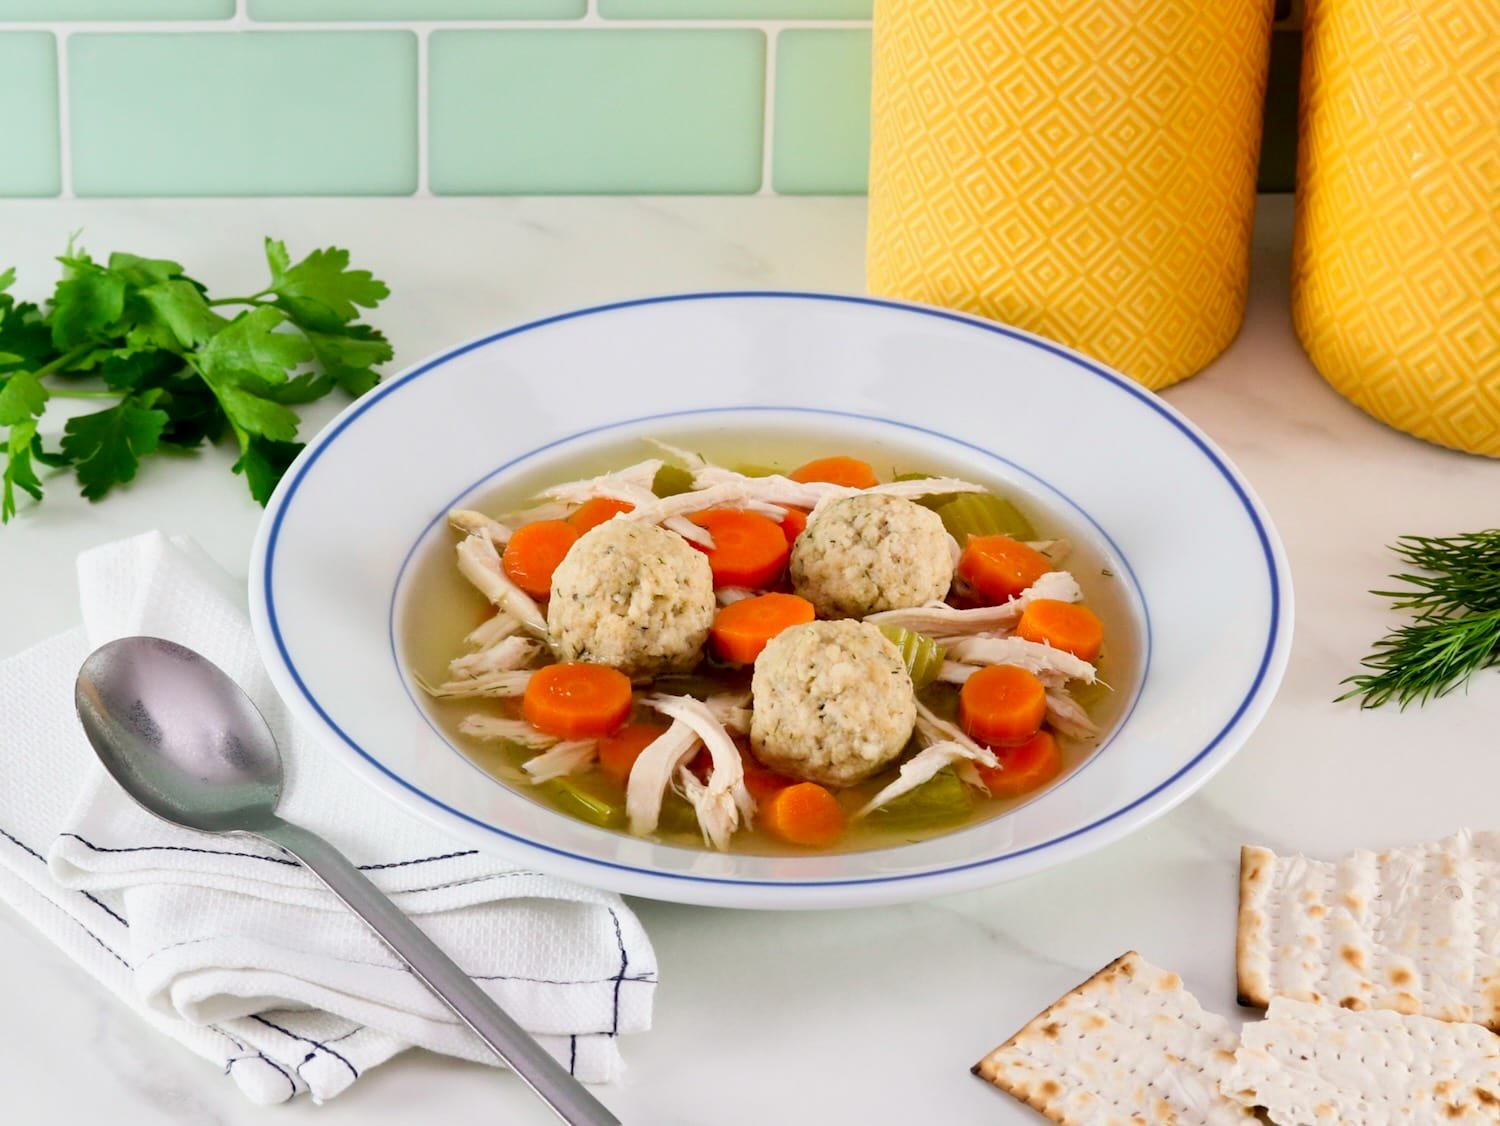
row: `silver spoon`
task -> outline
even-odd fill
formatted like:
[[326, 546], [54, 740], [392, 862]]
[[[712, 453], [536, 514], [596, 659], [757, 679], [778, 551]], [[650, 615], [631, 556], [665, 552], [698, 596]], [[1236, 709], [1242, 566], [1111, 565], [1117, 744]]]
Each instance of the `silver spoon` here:
[[619, 1126], [619, 1120], [520, 1027], [335, 847], [311, 832], [275, 815], [282, 787], [282, 769], [276, 742], [263, 717], [236, 683], [203, 656], [170, 640], [133, 636], [111, 642], [94, 651], [83, 663], [75, 687], [75, 704], [86, 735], [107, 770], [135, 801], [165, 821], [206, 833], [252, 835], [281, 846], [308, 867], [344, 903], [365, 920], [394, 953], [566, 1122], [580, 1126]]

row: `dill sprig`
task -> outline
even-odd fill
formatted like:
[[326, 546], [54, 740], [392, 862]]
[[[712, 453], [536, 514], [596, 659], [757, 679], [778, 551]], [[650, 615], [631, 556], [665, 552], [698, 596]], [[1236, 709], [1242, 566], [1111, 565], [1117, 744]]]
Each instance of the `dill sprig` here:
[[1403, 588], [1370, 592], [1390, 600], [1393, 608], [1412, 611], [1413, 621], [1386, 634], [1361, 663], [1369, 671], [1346, 678], [1343, 683], [1353, 686], [1337, 699], [1360, 697], [1361, 708], [1377, 707], [1393, 699], [1402, 707], [1442, 696], [1465, 684], [1475, 672], [1500, 665], [1500, 528], [1444, 538], [1404, 536], [1391, 546], [1394, 553], [1415, 570], [1391, 575]]

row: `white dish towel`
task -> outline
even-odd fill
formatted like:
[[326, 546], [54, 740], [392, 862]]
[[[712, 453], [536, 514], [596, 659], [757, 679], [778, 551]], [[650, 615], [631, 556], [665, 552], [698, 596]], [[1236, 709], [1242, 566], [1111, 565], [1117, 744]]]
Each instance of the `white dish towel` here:
[[521, 869], [452, 841], [378, 796], [293, 729], [258, 660], [239, 587], [192, 543], [149, 534], [86, 552], [78, 561], [83, 626], [0, 664], [0, 896], [152, 1025], [221, 1067], [257, 1103], [275, 1103], [307, 1090], [318, 1101], [333, 1097], [369, 1069], [410, 1046], [492, 1063], [487, 1050], [313, 877], [273, 845], [178, 830], [137, 808], [99, 767], [75, 719], [72, 695], [76, 672], [90, 649], [119, 636], [148, 633], [190, 646], [213, 660], [248, 691], [278, 737], [288, 774], [282, 812], [338, 845], [526, 1028], [585, 1081], [610, 1081], [623, 1070], [617, 1036], [649, 1028], [657, 968], [653, 949], [635, 917], [618, 897]]

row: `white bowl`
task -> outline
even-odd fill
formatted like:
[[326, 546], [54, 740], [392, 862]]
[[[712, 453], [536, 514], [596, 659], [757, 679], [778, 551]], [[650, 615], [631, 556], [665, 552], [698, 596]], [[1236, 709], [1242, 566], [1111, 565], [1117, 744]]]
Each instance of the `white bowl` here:
[[[271, 677], [302, 723], [363, 781], [466, 843], [583, 883], [662, 900], [763, 909], [853, 906], [923, 898], [1032, 874], [1119, 839], [1174, 806], [1203, 784], [1245, 741], [1273, 699], [1291, 648], [1292, 596], [1285, 554], [1262, 506], [1235, 468], [1192, 424], [1140, 386], [1061, 346], [1010, 328], [936, 309], [852, 297], [789, 293], [713, 293], [654, 298], [573, 312], [485, 336], [417, 366], [358, 400], [316, 438], [284, 477], [263, 519], [252, 562], [252, 620]], [[446, 510], [603, 442], [706, 433], [788, 434], [811, 454], [888, 445], [902, 465], [952, 467], [1003, 486], [1090, 546], [1113, 574], [1140, 645], [1115, 727], [1086, 764], [1018, 810], [930, 841], [862, 852], [786, 857], [723, 854], [664, 845], [596, 828], [539, 805], [487, 776], [444, 737], [412, 690], [397, 637], [412, 563], [452, 541], [441, 519]]]

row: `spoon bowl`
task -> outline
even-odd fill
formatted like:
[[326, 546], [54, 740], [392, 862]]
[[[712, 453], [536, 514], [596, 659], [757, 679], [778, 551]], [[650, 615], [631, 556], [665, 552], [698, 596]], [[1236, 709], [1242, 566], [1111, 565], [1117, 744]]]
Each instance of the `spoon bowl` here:
[[252, 701], [229, 676], [195, 651], [158, 637], [128, 637], [105, 644], [84, 660], [75, 685], [75, 703], [83, 729], [105, 768], [131, 797], [155, 816], [184, 827], [210, 833], [238, 833], [256, 836], [289, 851], [372, 928], [388, 947], [564, 1121], [579, 1126], [618, 1126], [618, 1120], [504, 1011], [331, 843], [275, 813], [282, 791], [282, 763], [273, 734]]
[[233, 679], [189, 648], [158, 638], [125, 638], [105, 644], [85, 659], [75, 686], [75, 702], [81, 722], [104, 767], [134, 799], [158, 817], [204, 832], [254, 831], [272, 822], [282, 789], [282, 766], [276, 742], [262, 715]]

